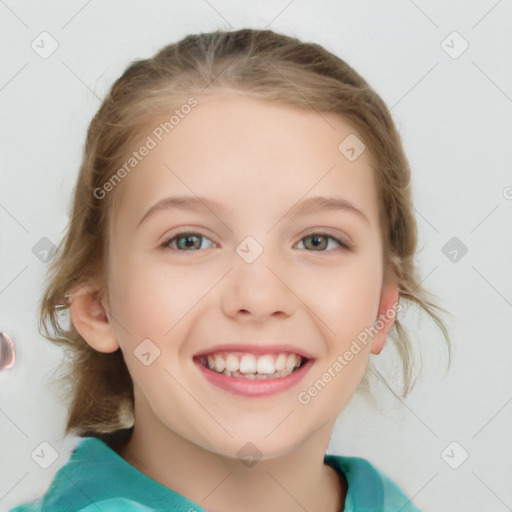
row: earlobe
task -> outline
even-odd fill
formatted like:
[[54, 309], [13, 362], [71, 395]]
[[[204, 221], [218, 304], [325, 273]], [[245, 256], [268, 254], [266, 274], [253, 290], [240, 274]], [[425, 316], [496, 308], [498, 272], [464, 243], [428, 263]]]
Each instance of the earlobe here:
[[399, 292], [399, 288], [395, 281], [393, 280], [383, 286], [380, 302], [378, 315], [374, 324], [378, 332], [374, 338], [372, 344], [371, 352], [374, 354], [380, 354], [385, 345], [388, 334], [395, 320], [397, 311], [398, 303], [400, 297]]
[[98, 290], [89, 285], [81, 285], [71, 294], [70, 315], [72, 323], [78, 332], [87, 343], [93, 348], [98, 351], [108, 353], [113, 352], [119, 348], [117, 338], [110, 322], [106, 311], [99, 298]]

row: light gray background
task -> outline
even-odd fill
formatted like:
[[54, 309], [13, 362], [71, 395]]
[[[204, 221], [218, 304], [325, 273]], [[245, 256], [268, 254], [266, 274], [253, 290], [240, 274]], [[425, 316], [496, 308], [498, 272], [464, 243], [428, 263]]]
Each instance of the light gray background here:
[[[17, 346], [17, 365], [0, 374], [0, 510], [43, 494], [58, 469], [66, 462], [77, 438], [63, 438], [65, 408], [44, 381], [60, 362], [60, 352], [36, 333], [35, 312], [46, 266], [31, 250], [44, 236], [56, 244], [66, 225], [71, 190], [77, 174], [86, 128], [104, 93], [132, 59], [152, 55], [157, 49], [190, 33], [244, 27], [269, 28], [321, 44], [343, 58], [369, 81], [392, 109], [413, 170], [414, 197], [420, 235], [419, 264], [425, 285], [442, 299], [442, 304], [454, 314], [450, 332], [455, 344], [453, 367], [445, 377], [441, 336], [425, 319], [414, 331], [425, 352], [425, 375], [416, 391], [400, 405], [385, 389], [379, 391], [380, 412], [356, 396], [340, 417], [329, 448], [332, 453], [366, 457], [398, 483], [423, 511], [512, 511], [511, 377], [512, 265], [512, 174], [511, 169], [512, 99], [512, 3], [508, 0], [467, 2], [419, 1], [274, 1], [242, 2], [213, 0], [175, 1], [51, 1], [47, 2], [0, 0], [2, 159], [0, 191], [0, 330], [10, 333]], [[44, 441], [52, 445], [59, 456], [47, 470], [37, 466], [30, 454]], [[45, 60], [30, 47], [33, 40], [41, 46], [42, 31], [50, 33], [60, 46]], [[457, 262], [450, 261], [441, 249], [455, 236], [469, 249]], [[470, 456], [457, 470], [447, 465], [459, 463], [464, 449]], [[465, 40], [470, 46], [459, 56]], [[452, 441], [459, 443], [444, 453]]]

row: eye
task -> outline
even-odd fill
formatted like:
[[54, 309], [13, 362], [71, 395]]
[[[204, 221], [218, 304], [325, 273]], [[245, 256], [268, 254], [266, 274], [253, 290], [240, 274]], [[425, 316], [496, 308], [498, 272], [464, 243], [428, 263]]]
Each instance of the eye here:
[[[198, 250], [206, 247], [203, 247], [202, 239], [211, 240], [199, 233], [194, 232], [185, 231], [178, 233], [174, 233], [161, 244], [161, 248], [168, 248], [184, 252], [188, 252], [188, 249], [194, 250]], [[213, 246], [216, 244], [212, 241]]]
[[[178, 233], [174, 233], [161, 243], [161, 248], [167, 248], [183, 252], [188, 252], [191, 250], [195, 250], [211, 248], [217, 245], [208, 238], [200, 233], [188, 231], [183, 231]], [[338, 246], [347, 250], [351, 250], [352, 244], [345, 240], [340, 239], [324, 233], [311, 233], [301, 239], [300, 243], [306, 240], [306, 246], [309, 242], [309, 247], [304, 248], [310, 249], [316, 252], [326, 252], [327, 248], [333, 249], [331, 241]], [[211, 242], [210, 247], [204, 247], [203, 240], [207, 240]]]
[[[325, 252], [325, 249], [330, 246], [328, 241], [332, 241], [336, 244], [342, 248], [349, 250], [353, 247], [348, 241], [336, 238], [325, 233], [312, 233], [302, 238], [300, 242], [306, 241], [306, 244], [310, 242], [310, 248], [317, 252]], [[332, 243], [331, 246], [332, 249]]]

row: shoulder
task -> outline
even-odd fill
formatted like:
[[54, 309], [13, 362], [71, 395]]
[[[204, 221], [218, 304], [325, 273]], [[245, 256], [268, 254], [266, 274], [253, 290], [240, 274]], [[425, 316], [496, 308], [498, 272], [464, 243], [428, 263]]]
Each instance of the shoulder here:
[[58, 470], [50, 486], [42, 497], [36, 500], [18, 505], [7, 512], [99, 512], [152, 512], [154, 508], [149, 508], [133, 500], [117, 496], [113, 497], [109, 491], [116, 488], [116, 477], [117, 473], [114, 466], [117, 461], [112, 456], [109, 449], [97, 438], [87, 437], [81, 439], [73, 451], [70, 460]]
[[84, 437], [72, 453], [70, 460], [58, 470], [49, 488], [43, 496], [35, 501], [17, 506], [8, 512], [100, 512], [152, 512], [169, 510], [186, 512], [194, 510], [201, 512], [203, 509], [183, 496], [155, 481], [128, 463], [99, 437]]
[[112, 498], [100, 501], [96, 501], [78, 509], [73, 507], [71, 508], [61, 509], [49, 508], [43, 503], [44, 499], [41, 499], [31, 503], [26, 503], [9, 510], [8, 512], [46, 512], [59, 510], [59, 512], [97, 512], [101, 509], [101, 512], [155, 512], [155, 509], [147, 507], [141, 504], [122, 498]]
[[363, 458], [326, 455], [325, 462], [344, 475], [348, 485], [348, 490], [345, 508], [347, 512], [395, 512], [399, 510], [403, 512], [420, 512], [418, 509], [396, 483], [367, 460]]

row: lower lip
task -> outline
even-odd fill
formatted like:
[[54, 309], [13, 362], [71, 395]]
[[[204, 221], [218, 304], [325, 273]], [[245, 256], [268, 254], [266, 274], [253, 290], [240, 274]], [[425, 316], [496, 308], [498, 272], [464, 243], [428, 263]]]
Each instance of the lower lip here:
[[307, 373], [313, 364], [314, 360], [310, 359], [302, 366], [297, 370], [285, 377], [261, 379], [252, 379], [241, 377], [230, 377], [218, 372], [211, 370], [196, 360], [193, 362], [198, 366], [202, 373], [209, 382], [224, 390], [235, 394], [247, 396], [270, 396], [287, 390], [296, 385]]

